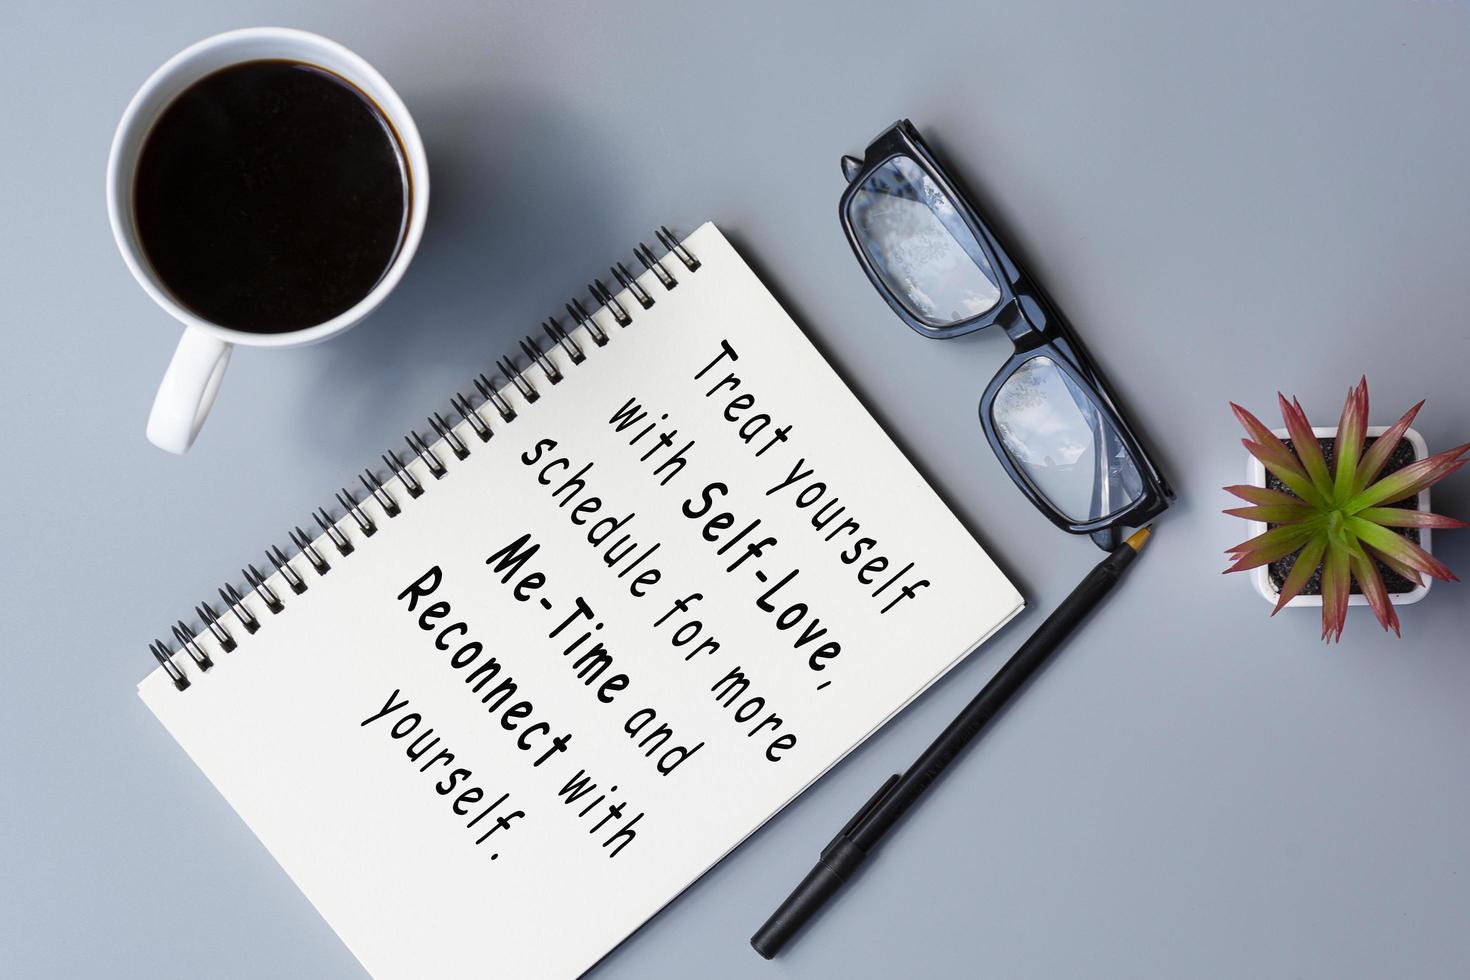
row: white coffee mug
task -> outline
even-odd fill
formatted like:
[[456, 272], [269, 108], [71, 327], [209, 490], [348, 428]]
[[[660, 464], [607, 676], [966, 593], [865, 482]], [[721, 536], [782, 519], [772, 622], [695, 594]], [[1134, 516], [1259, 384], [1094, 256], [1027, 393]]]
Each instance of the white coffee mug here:
[[[387, 297], [403, 276], [421, 239], [428, 209], [429, 179], [425, 152], [415, 124], [402, 100], [372, 66], [342, 45], [312, 33], [287, 28], [250, 28], [219, 34], [199, 42], [175, 55], [152, 75], [131, 100], [115, 132], [107, 168], [107, 205], [113, 234], [126, 264], [145, 291], [165, 310], [186, 326], [155, 398], [146, 428], [149, 441], [170, 452], [183, 453], [192, 445], [212, 405], [233, 346], [292, 347], [319, 342], [347, 330], [365, 318]], [[372, 291], [353, 307], [324, 323], [284, 333], [252, 333], [224, 327], [201, 318], [175, 300], [151, 267], [138, 239], [133, 207], [134, 175], [145, 139], [152, 126], [172, 100], [201, 78], [241, 62], [276, 59], [303, 62], [331, 71], [355, 85], [377, 104], [395, 129], [405, 155], [412, 188], [404, 238], [394, 260]]]

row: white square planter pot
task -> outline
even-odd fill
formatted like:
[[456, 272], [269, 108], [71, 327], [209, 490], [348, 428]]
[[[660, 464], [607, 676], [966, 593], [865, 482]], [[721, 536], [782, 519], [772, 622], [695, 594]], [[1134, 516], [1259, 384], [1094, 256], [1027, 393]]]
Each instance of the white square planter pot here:
[[[1274, 606], [1279, 597], [1279, 591], [1272, 582], [1268, 564], [1251, 570], [1251, 580], [1256, 590], [1263, 598]], [[1434, 580], [1422, 575], [1423, 583], [1408, 592], [1388, 595], [1394, 605], [1409, 605], [1425, 597]], [[1266, 487], [1266, 471], [1263, 464], [1254, 457], [1248, 455], [1247, 483], [1261, 487]], [[1403, 434], [1413, 447], [1415, 461], [1428, 457], [1427, 444], [1421, 435], [1412, 427]], [[1322, 607], [1322, 595], [1299, 595], [1286, 602], [1286, 607]], [[1422, 511], [1430, 510], [1430, 493], [1427, 487], [1417, 495], [1416, 508]], [[1419, 545], [1427, 552], [1431, 551], [1430, 528], [1419, 528]], [[1313, 434], [1319, 438], [1333, 438], [1336, 434], [1336, 427], [1314, 427]], [[1249, 521], [1251, 537], [1262, 533], [1268, 528], [1264, 522]], [[1349, 597], [1349, 605], [1356, 606], [1367, 605], [1366, 596], [1353, 592]], [[1371, 426], [1366, 429], [1365, 437], [1381, 436], [1389, 427]], [[1273, 429], [1274, 434], [1283, 439], [1289, 439], [1287, 429]]]

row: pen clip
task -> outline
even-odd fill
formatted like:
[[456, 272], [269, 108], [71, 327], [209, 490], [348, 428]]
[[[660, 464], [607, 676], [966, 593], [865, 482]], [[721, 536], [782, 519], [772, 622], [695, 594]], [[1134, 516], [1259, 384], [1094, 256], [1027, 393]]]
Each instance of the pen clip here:
[[827, 857], [835, 846], [849, 836], [889, 793], [901, 778], [901, 774], [895, 773], [888, 778], [878, 790], [842, 828], [822, 851], [822, 857]]

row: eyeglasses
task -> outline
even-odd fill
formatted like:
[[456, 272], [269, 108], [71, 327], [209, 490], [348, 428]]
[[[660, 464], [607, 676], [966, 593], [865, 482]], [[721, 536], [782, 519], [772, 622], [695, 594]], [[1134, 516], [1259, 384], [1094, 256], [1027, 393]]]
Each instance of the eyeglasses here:
[[1165, 510], [1175, 495], [1121, 414], [1111, 390], [1053, 303], [1021, 268], [923, 142], [915, 127], [904, 119], [876, 138], [861, 158], [843, 157], [842, 168], [849, 185], [841, 197], [840, 215], [847, 238], [868, 277], [897, 315], [920, 335], [945, 340], [998, 324], [1011, 339], [1015, 352], [984, 391], [978, 408], [983, 431], [1004, 468], [1028, 499], [1063, 530], [1088, 535], [1106, 551], [1116, 547], [1125, 528], [1141, 526]]

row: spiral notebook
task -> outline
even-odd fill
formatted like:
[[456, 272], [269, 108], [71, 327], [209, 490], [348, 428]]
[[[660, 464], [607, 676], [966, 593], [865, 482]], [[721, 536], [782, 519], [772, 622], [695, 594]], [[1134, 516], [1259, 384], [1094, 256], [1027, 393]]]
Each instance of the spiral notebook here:
[[[868, 414], [712, 224], [680, 241], [662, 231], [663, 255], [639, 245], [640, 275], [615, 265], [616, 290], [594, 281], [591, 295], [476, 380], [480, 399], [458, 394], [418, 432], [312, 517], [320, 534], [290, 529], [291, 549], [272, 544], [261, 561], [151, 648], [160, 666], [139, 685], [140, 696], [370, 972], [382, 978], [569, 977], [581, 974], [1023, 607], [1018, 593]], [[742, 935], [766, 909], [730, 926]]]

